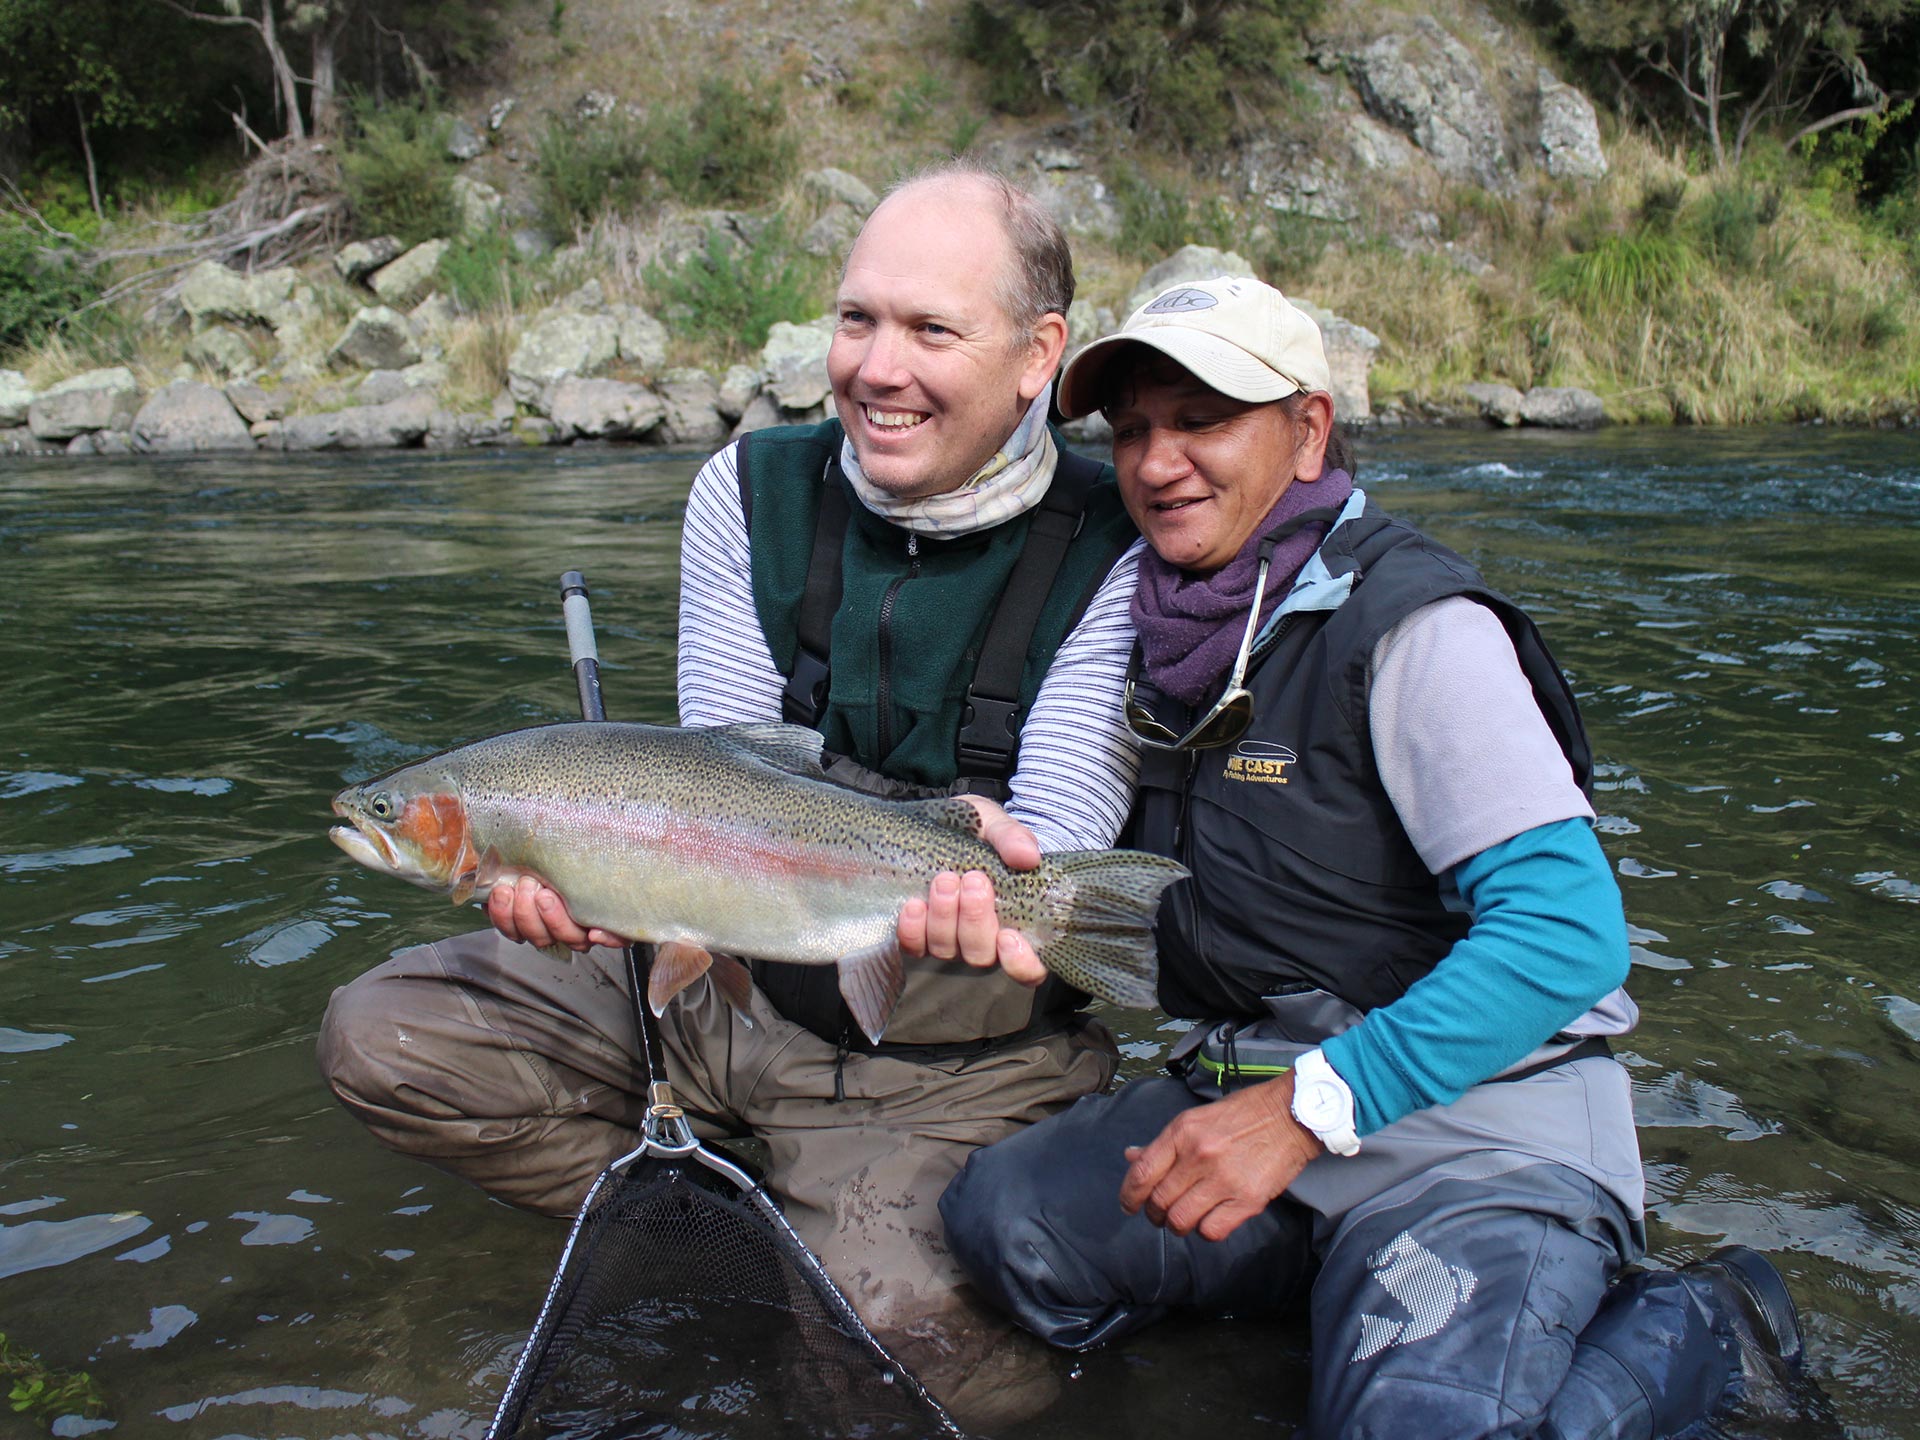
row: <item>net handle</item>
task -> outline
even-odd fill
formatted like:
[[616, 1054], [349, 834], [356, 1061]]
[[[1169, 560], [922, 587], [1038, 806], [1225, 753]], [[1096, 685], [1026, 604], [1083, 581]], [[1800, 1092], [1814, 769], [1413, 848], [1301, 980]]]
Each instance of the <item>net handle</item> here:
[[[666, 1078], [657, 1026], [643, 999], [653, 955], [652, 945], [633, 945], [623, 950], [637, 1035], [647, 1075], [648, 1109], [642, 1132], [643, 1145], [660, 1153], [687, 1154], [698, 1144]], [[582, 572], [569, 569], [561, 578], [562, 609], [583, 721], [600, 722], [606, 719], [587, 582]]]

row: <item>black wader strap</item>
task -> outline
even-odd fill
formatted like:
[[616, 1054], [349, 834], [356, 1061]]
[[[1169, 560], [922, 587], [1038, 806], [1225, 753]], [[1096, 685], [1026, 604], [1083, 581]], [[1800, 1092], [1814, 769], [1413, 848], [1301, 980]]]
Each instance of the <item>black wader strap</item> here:
[[1101, 469], [1098, 463], [1061, 448], [1053, 479], [1030, 525], [1023, 547], [989, 622], [974, 675], [967, 692], [957, 739], [957, 779], [953, 793], [970, 793], [1005, 802], [1019, 747], [1021, 685], [1032, 637], [1070, 545], [1084, 523], [1086, 500]]
[[837, 482], [837, 467], [830, 465], [824, 477], [806, 583], [797, 617], [797, 643], [793, 669], [786, 682], [782, 699], [783, 718], [789, 723], [817, 729], [826, 708], [830, 676], [831, 626], [842, 597], [842, 553], [850, 512], [844, 488]]

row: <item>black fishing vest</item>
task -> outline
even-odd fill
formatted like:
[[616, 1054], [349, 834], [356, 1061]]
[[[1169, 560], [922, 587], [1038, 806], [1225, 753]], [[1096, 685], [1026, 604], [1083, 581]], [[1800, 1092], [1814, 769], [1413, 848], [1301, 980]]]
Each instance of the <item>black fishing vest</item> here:
[[1435, 966], [1468, 930], [1469, 916], [1448, 905], [1399, 821], [1375, 765], [1368, 718], [1371, 656], [1385, 632], [1418, 608], [1451, 595], [1469, 597], [1498, 616], [1511, 639], [1536, 701], [1583, 788], [1591, 781], [1591, 753], [1572, 693], [1530, 618], [1485, 583], [1468, 561], [1368, 503], [1360, 517], [1335, 529], [1318, 551], [1333, 576], [1353, 575], [1352, 590], [1338, 609], [1288, 614], [1258, 648], [1247, 684], [1256, 701], [1248, 734], [1231, 746], [1194, 752], [1145, 752], [1133, 843], [1183, 861], [1193, 876], [1165, 892], [1157, 923], [1161, 1003], [1170, 1014], [1211, 1019], [1263, 1017], [1262, 997], [1320, 988], [1363, 1011], [1389, 1004]]
[[[1040, 505], [1003, 525], [948, 540], [914, 536], [863, 507], [837, 463], [843, 432], [836, 420], [818, 426], [775, 428], [744, 436], [738, 452], [740, 494], [749, 532], [755, 606], [773, 659], [784, 675], [783, 718], [822, 731], [828, 750], [927, 793], [979, 793], [1003, 801], [1018, 757], [1019, 731], [1055, 653], [1136, 533], [1120, 502], [1110, 469], [1060, 447], [1055, 477]], [[833, 968], [754, 962], [756, 980], [780, 1013], [833, 1043], [864, 1051], [952, 1049], [953, 1045], [869, 1044], [845, 1010]], [[1051, 980], [1038, 991], [1024, 1026], [976, 1040], [986, 1045], [1052, 1025], [1085, 998]]]

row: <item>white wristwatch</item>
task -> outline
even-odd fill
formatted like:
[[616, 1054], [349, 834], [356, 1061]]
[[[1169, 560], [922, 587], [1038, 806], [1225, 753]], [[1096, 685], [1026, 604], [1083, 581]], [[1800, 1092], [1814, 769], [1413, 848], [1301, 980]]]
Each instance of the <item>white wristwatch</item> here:
[[1295, 1081], [1291, 1107], [1294, 1118], [1305, 1128], [1314, 1133], [1331, 1154], [1351, 1157], [1362, 1148], [1355, 1129], [1353, 1094], [1318, 1048], [1303, 1052], [1292, 1065]]

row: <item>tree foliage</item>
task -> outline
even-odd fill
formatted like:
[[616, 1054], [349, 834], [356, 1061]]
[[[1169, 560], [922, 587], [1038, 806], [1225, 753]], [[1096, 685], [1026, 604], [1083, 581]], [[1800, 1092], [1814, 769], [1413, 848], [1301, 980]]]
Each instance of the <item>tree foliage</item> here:
[[1320, 0], [1015, 0], [972, 0], [965, 14], [965, 49], [988, 70], [989, 104], [1011, 114], [1031, 113], [1050, 94], [1085, 112], [1106, 112], [1124, 128], [1201, 154], [1231, 140], [1265, 100], [1270, 100], [1301, 52], [1301, 31], [1319, 12]]
[[1655, 116], [1677, 110], [1705, 142], [1717, 168], [1738, 164], [1752, 139], [1761, 134], [1776, 134], [1791, 144], [1848, 122], [1885, 113], [1914, 82], [1915, 54], [1920, 48], [1920, 0], [1547, 0], [1550, 8], [1574, 46], [1605, 64], [1624, 98]]

